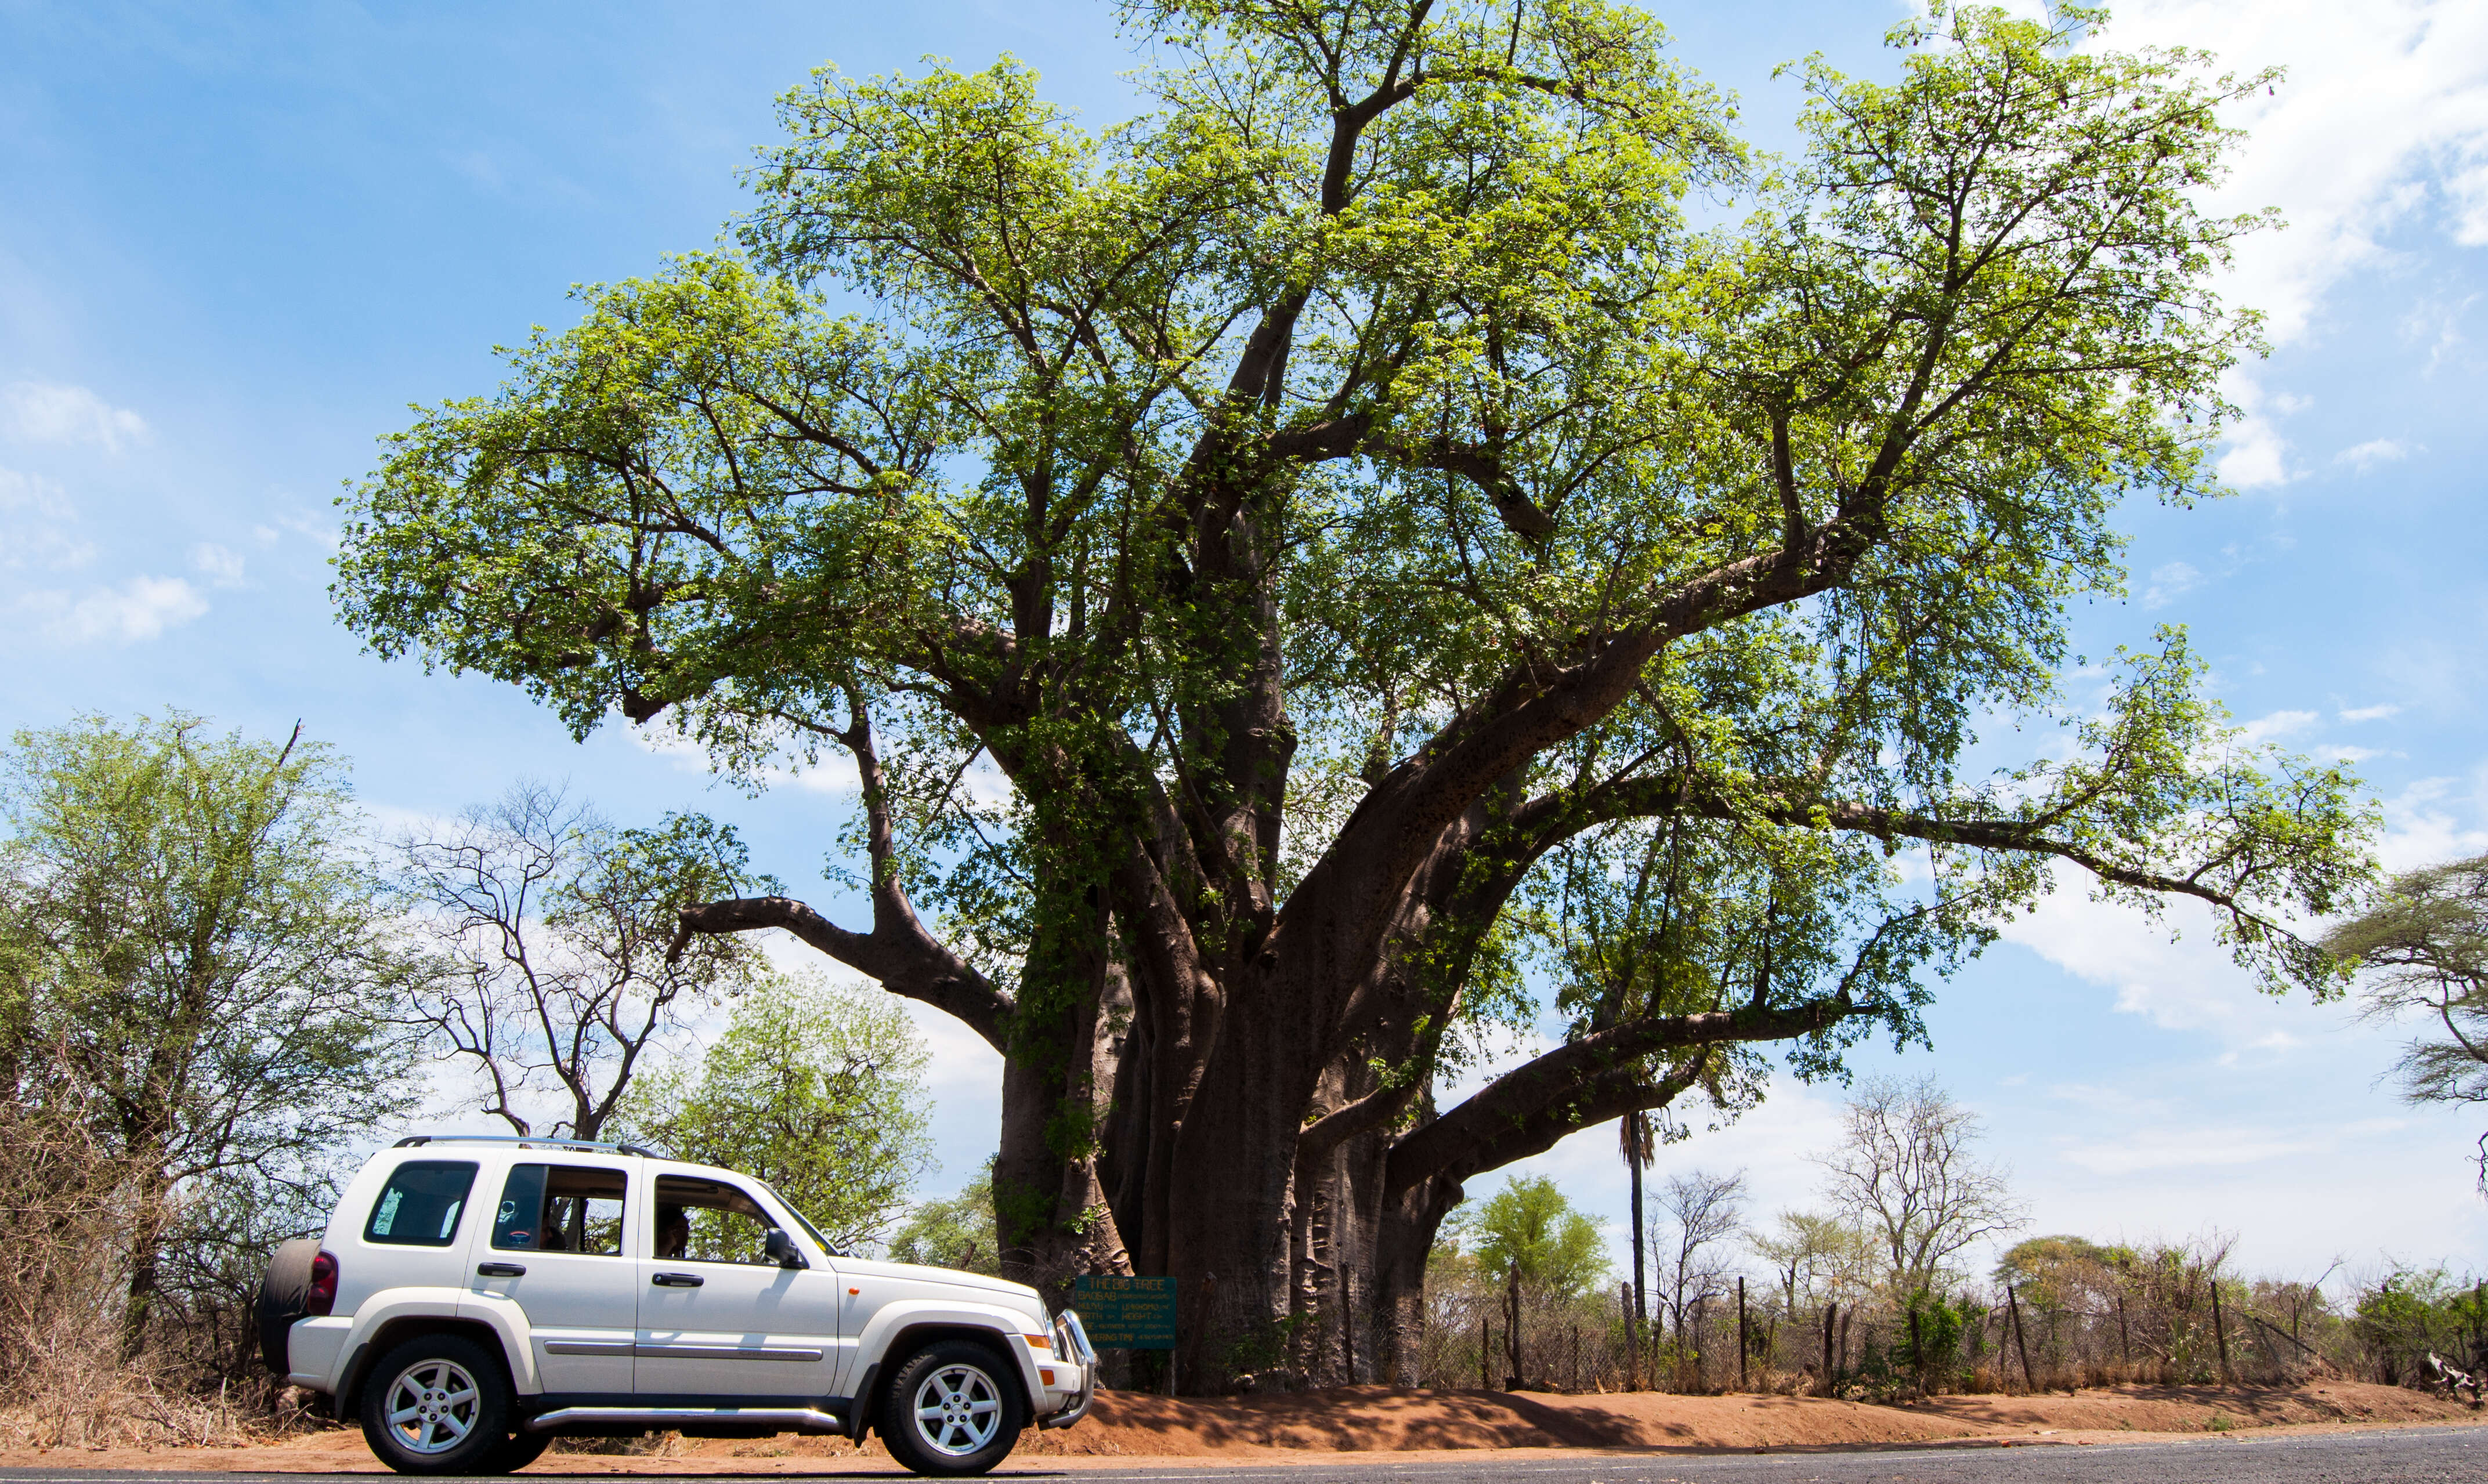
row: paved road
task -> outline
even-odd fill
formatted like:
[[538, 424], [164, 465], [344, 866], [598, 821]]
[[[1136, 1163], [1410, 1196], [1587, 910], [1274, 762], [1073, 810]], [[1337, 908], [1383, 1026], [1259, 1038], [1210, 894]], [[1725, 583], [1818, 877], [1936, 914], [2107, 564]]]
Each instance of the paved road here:
[[[2488, 1429], [2449, 1428], [2303, 1435], [2172, 1443], [1944, 1448], [1686, 1457], [1616, 1455], [1526, 1461], [1508, 1453], [1459, 1460], [1145, 1469], [1046, 1470], [1038, 1458], [1008, 1465], [999, 1478], [1053, 1478], [1067, 1484], [1187, 1484], [1187, 1480], [1233, 1484], [2479, 1484], [2488, 1478]], [[61, 1470], [0, 1470], [0, 1484], [297, 1484], [332, 1475], [124, 1471]], [[636, 1474], [597, 1476], [602, 1484], [682, 1484], [723, 1475]], [[852, 1471], [844, 1477], [892, 1477]], [[838, 1477], [825, 1474], [748, 1477]]]

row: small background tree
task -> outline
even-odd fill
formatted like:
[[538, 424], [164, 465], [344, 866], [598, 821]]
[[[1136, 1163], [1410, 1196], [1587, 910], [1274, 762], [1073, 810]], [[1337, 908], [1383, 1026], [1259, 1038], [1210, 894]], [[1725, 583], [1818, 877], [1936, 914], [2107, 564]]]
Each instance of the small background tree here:
[[992, 1162], [989, 1157], [977, 1178], [954, 1196], [922, 1202], [914, 1207], [889, 1244], [889, 1259], [999, 1275], [1002, 1267], [993, 1205]]
[[344, 764], [323, 743], [215, 734], [198, 717], [173, 712], [125, 724], [91, 715], [56, 729], [19, 732], [0, 766], [0, 1167], [8, 1241], [0, 1244], [0, 1391], [59, 1409], [43, 1428], [57, 1439], [120, 1428], [103, 1414], [141, 1410], [121, 1387], [264, 1388], [246, 1300], [272, 1245], [325, 1220], [343, 1152], [411, 1104], [405, 1041], [389, 1021], [422, 968], [393, 938], [382, 894], [360, 849]]
[[818, 974], [763, 971], [735, 1003], [725, 1028], [700, 1055], [638, 1077], [619, 1102], [608, 1132], [657, 1146], [684, 1159], [742, 1171], [767, 1181], [841, 1249], [858, 1250], [878, 1241], [900, 1216], [915, 1182], [932, 1163], [923, 1073], [929, 1053], [903, 1011], [885, 994], [833, 984]]
[[699, 815], [668, 815], [654, 829], [619, 828], [588, 804], [542, 783], [521, 783], [494, 803], [398, 841], [398, 897], [429, 940], [436, 967], [407, 1006], [406, 1020], [436, 1056], [463, 1067], [483, 1088], [482, 1109], [517, 1132], [599, 1139], [647, 1053], [696, 1015], [748, 987], [762, 962], [756, 944], [728, 938], [683, 938], [677, 918], [682, 908], [726, 890], [768, 889], [772, 883], [746, 871], [747, 854], [731, 830]]

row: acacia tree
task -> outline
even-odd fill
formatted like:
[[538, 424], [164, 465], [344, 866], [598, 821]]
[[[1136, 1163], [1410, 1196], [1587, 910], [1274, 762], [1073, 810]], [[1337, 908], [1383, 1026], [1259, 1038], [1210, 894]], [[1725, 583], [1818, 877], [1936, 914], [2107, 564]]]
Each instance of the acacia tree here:
[[[857, 770], [856, 923], [781, 895], [714, 901], [683, 914], [685, 939], [775, 927], [974, 1027], [1005, 1055], [997, 1211], [1014, 1272], [1138, 1271], [1185, 1280], [1184, 1377], [1209, 1387], [1315, 1295], [1353, 1291], [1361, 1363], [1413, 1375], [1425, 1254], [1464, 1182], [1591, 1125], [1732, 1081], [1736, 1047], [1790, 1040], [1812, 1072], [1874, 1024], [1916, 1035], [1920, 969], [1948, 964], [2070, 863], [2110, 895], [2206, 901], [2240, 958], [2277, 983], [2329, 984], [2329, 960], [2284, 929], [2361, 880], [2366, 818], [2341, 772], [2238, 747], [2179, 638], [2124, 660], [2113, 697], [2081, 719], [2055, 689], [2069, 602], [2120, 589], [2116, 501], [2210, 495], [2220, 374], [2256, 341], [2207, 285], [2248, 221], [2197, 210], [2228, 141], [2215, 110], [2262, 80], [2205, 80], [2191, 57], [2070, 49], [2070, 32], [1973, 10], [1904, 26], [1893, 83], [1810, 69], [1801, 160], [1758, 163], [1644, 13], [1586, 0], [1135, 0], [1122, 11], [1152, 44], [1143, 116], [1093, 135], [1046, 103], [1019, 65], [859, 81], [826, 70], [786, 97], [733, 253], [681, 258], [652, 279], [583, 291], [584, 320], [513, 350], [501, 391], [425, 409], [351, 496], [336, 598], [372, 648], [524, 685], [582, 734], [612, 717], [679, 729], [732, 777], [830, 759]], [[1433, 1088], [1484, 1022], [1520, 1017], [1557, 853], [1630, 861], [1661, 832], [1682, 842], [1682, 969], [1576, 1009], [1564, 1042], [1447, 1108]], [[1983, 781], [1959, 768], [1982, 712], [2075, 727], [2046, 760]], [[1696, 227], [1682, 204], [1698, 188], [1749, 209], [1724, 227]], [[1930, 875], [1905, 885], [1887, 856], [1921, 846]]]
[[[2336, 926], [2324, 940], [2329, 949], [2371, 971], [2363, 1007], [2369, 1017], [2393, 1022], [2416, 1015], [2425, 1027], [2407, 1046], [2397, 1067], [2408, 1102], [2488, 1106], [2488, 856], [2476, 856], [2396, 875], [2361, 916]], [[2476, 1144], [2480, 1186], [2488, 1191], [2488, 1133]]]

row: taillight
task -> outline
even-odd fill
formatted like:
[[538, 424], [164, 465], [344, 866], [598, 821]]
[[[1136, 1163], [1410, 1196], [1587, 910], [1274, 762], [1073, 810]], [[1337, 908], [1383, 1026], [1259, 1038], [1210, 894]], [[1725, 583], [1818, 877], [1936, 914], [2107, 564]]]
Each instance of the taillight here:
[[318, 1253], [312, 1264], [305, 1302], [306, 1312], [312, 1315], [327, 1315], [331, 1313], [337, 1293], [339, 1274], [338, 1264], [333, 1255], [324, 1250]]

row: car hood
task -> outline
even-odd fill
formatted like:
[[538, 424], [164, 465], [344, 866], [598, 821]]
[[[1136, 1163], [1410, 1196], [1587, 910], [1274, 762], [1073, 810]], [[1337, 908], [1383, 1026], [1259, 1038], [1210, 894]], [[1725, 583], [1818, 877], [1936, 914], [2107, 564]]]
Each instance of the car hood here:
[[913, 1264], [841, 1257], [836, 1263], [840, 1273], [886, 1276], [922, 1282], [940, 1283], [998, 1296], [1004, 1296], [1015, 1301], [1017, 1306], [1030, 1307], [1039, 1314], [1047, 1312], [1038, 1292], [1029, 1285], [968, 1272]]

